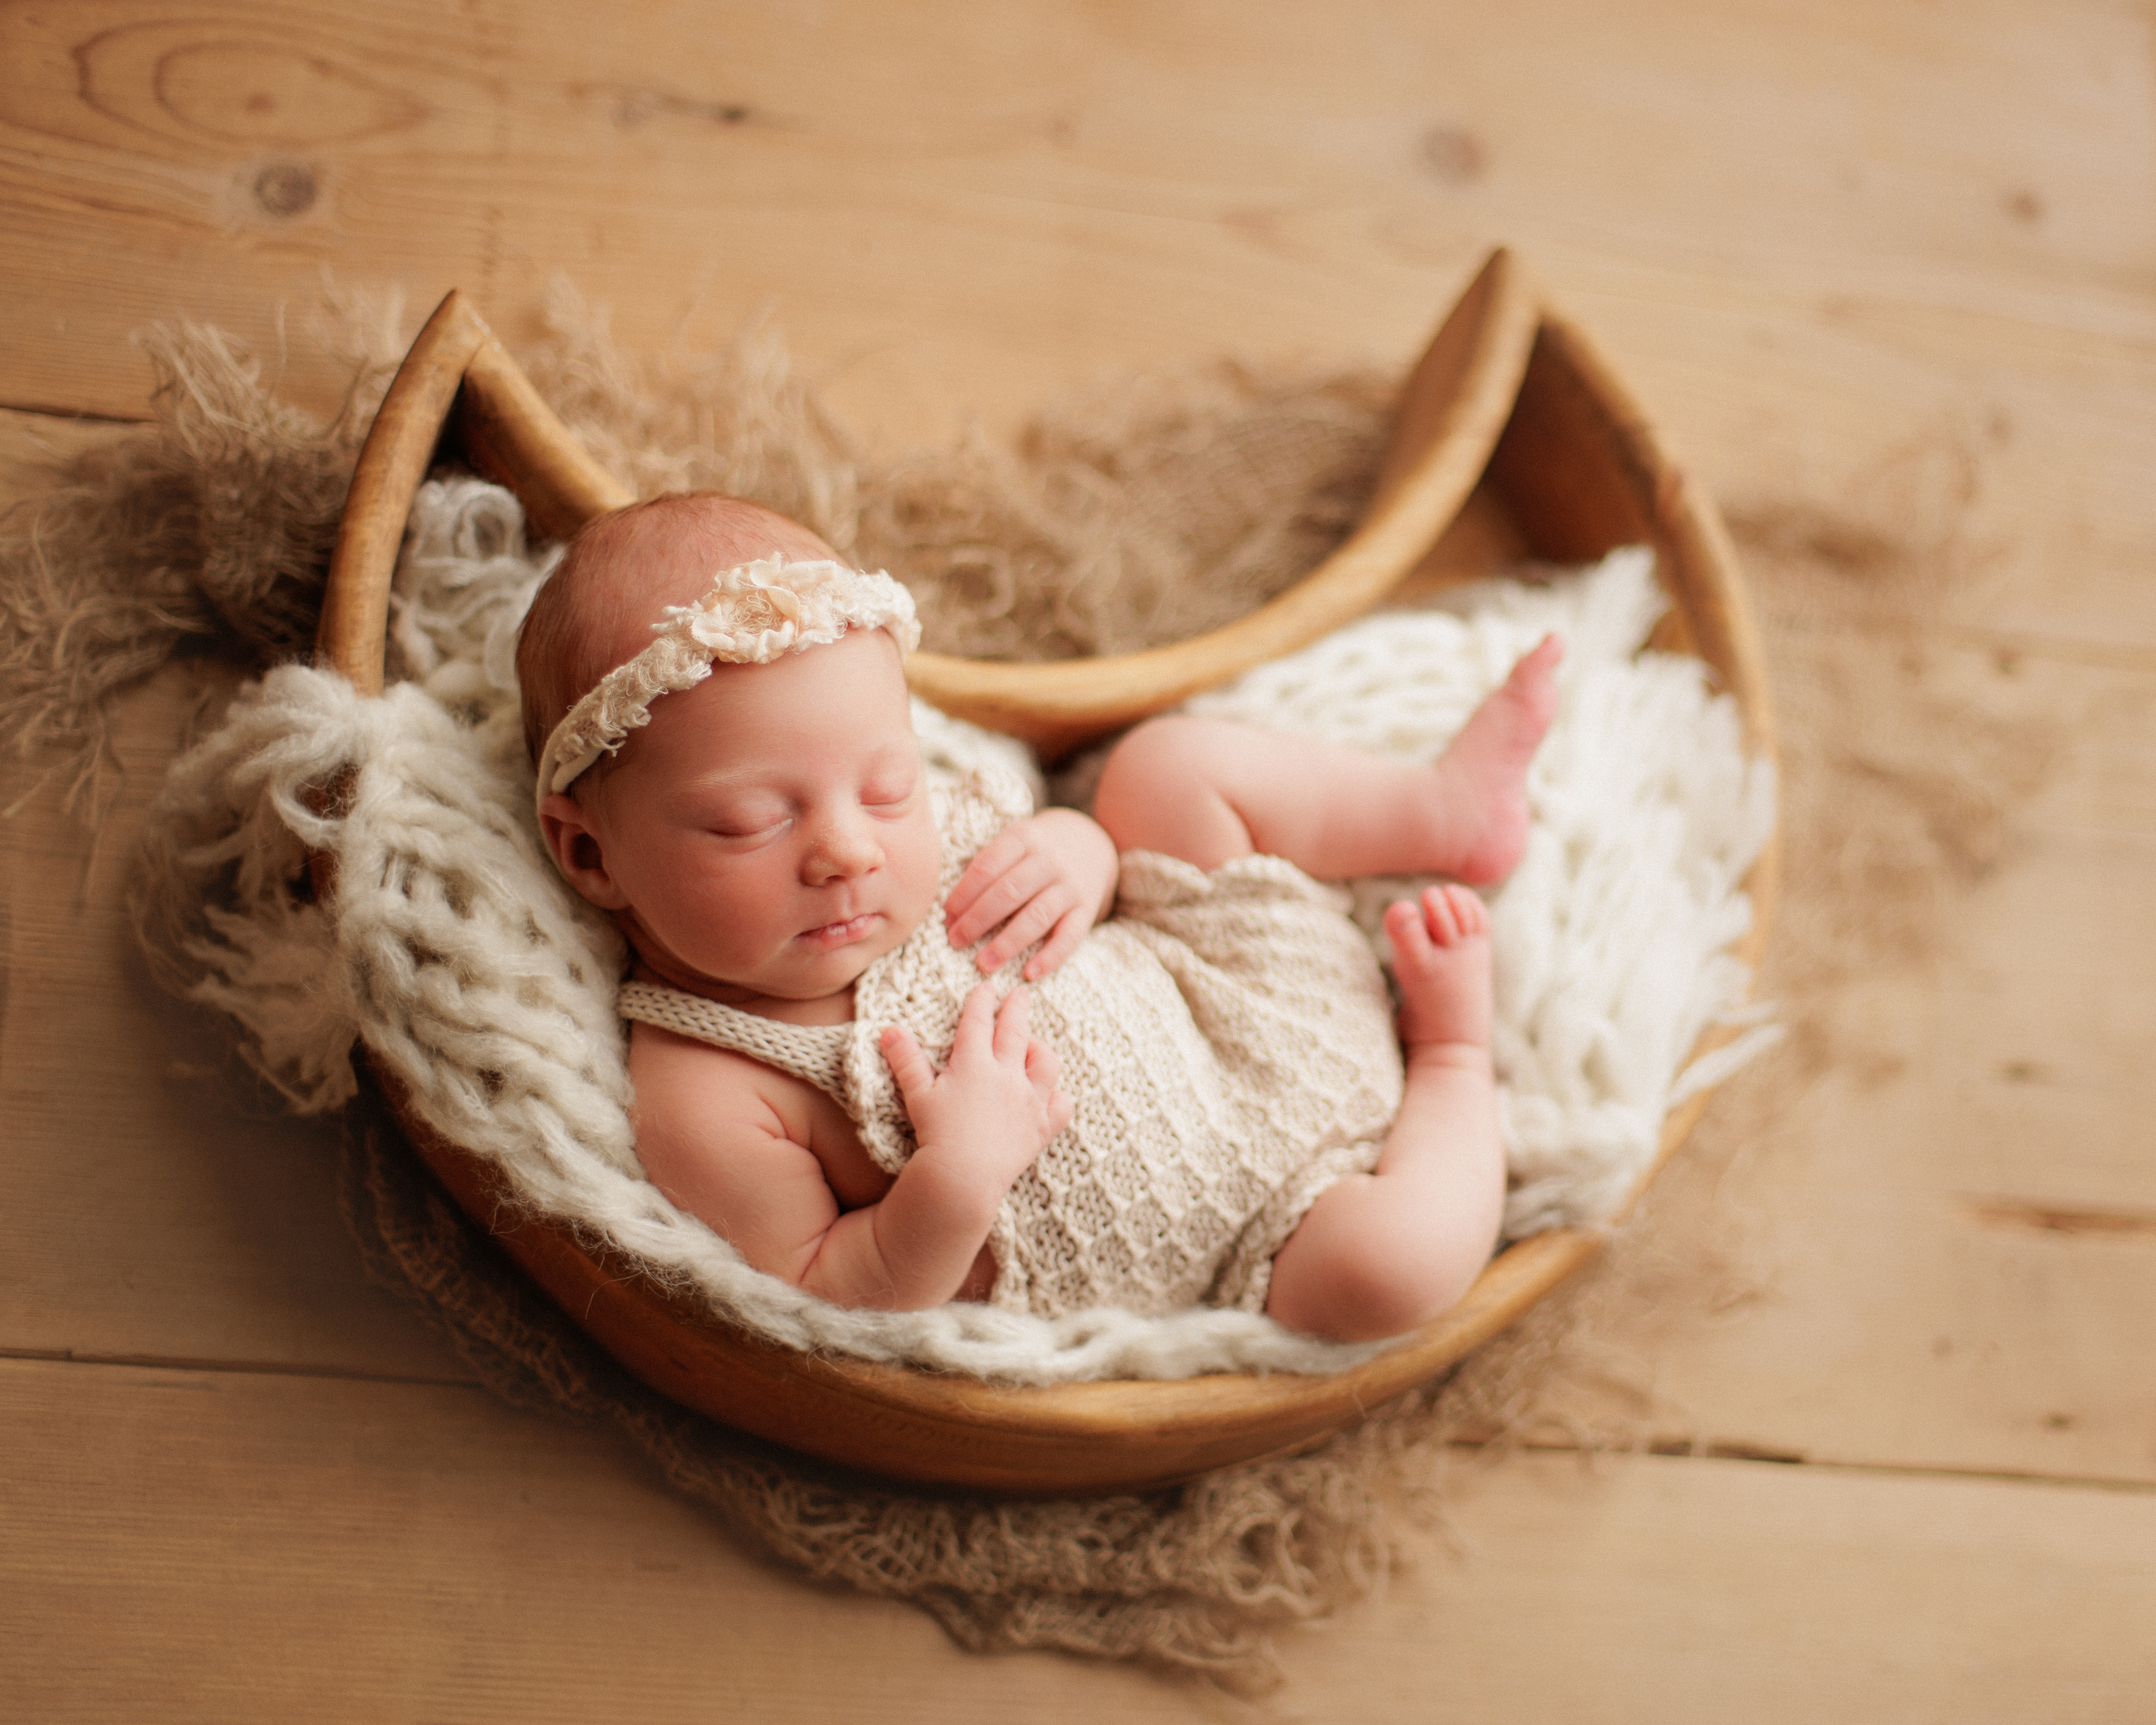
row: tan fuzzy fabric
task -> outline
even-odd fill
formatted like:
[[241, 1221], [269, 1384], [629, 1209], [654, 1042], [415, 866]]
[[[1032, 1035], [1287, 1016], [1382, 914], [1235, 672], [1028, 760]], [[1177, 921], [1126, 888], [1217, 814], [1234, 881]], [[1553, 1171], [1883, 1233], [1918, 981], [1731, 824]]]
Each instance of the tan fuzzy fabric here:
[[91, 791], [105, 746], [104, 716], [110, 697], [188, 646], [214, 646], [261, 664], [310, 651], [338, 516], [353, 464], [394, 364], [378, 352], [357, 360], [344, 410], [326, 427], [276, 401], [262, 381], [262, 365], [215, 330], [156, 326], [138, 338], [156, 375], [157, 434], [107, 444], [72, 463], [53, 490], [0, 520], [0, 734], [24, 752], [59, 747], [74, 802]]
[[[842, 1476], [690, 1414], [627, 1378], [444, 1198], [368, 1091], [350, 1105], [345, 1170], [347, 1220], [372, 1271], [443, 1329], [487, 1383], [513, 1402], [609, 1424], [747, 1543], [808, 1576], [918, 1604], [968, 1648], [1051, 1648], [1195, 1673], [1245, 1692], [1270, 1685], [1274, 1630], [1325, 1617], [1378, 1585], [1398, 1554], [1398, 1516], [1442, 1457], [1443, 1424], [1503, 1425], [1476, 1411], [1512, 1394], [1512, 1377], [1495, 1368], [1481, 1399], [1414, 1397], [1311, 1455], [1235, 1468], [1183, 1488], [1099, 1501], [1013, 1502], [907, 1490]], [[1173, 637], [1245, 608], [1302, 573], [1348, 526], [1383, 438], [1376, 395], [1357, 382], [1322, 387], [1226, 368], [1141, 389], [1113, 426], [1045, 424], [1014, 454], [978, 443], [868, 475], [766, 334], [645, 382], [567, 297], [559, 297], [530, 370], [590, 445], [644, 490], [711, 483], [752, 495], [804, 520], [860, 560], [885, 562], [921, 590], [931, 644], [963, 652], [1040, 637], [1064, 655]], [[365, 411], [385, 377], [377, 364], [358, 369], [353, 413], [324, 429], [274, 402], [254, 362], [215, 331], [190, 328], [152, 338], [165, 377], [156, 427], [55, 475], [54, 490], [11, 519], [0, 552], [0, 709], [25, 744], [59, 745], [86, 784], [110, 697], [192, 641], [254, 665], [304, 649]], [[1128, 538], [1101, 529], [1103, 487], [1163, 488], [1162, 474], [1190, 468], [1209, 426], [1234, 463], [1198, 484], [1202, 507], [1132, 511]], [[142, 943], [162, 978], [184, 992], [199, 981], [187, 952], [195, 919], [221, 915], [216, 903], [172, 904], [149, 891], [139, 901]], [[1179, 611], [1170, 590], [1199, 563], [1235, 574]], [[243, 630], [225, 623], [251, 593], [263, 619]], [[154, 842], [185, 848], [208, 836], [171, 834]], [[223, 523], [266, 522], [259, 538]]]
[[[1880, 495], [1839, 516], [1778, 498], [1741, 500], [1733, 524], [1754, 562], [1787, 737], [1784, 917], [1767, 977], [1794, 1017], [1793, 1052], [1765, 1061], [1723, 1099], [1601, 1263], [1440, 1386], [1403, 1399], [1309, 1455], [1245, 1466], [1173, 1491], [1090, 1502], [1003, 1503], [848, 1481], [688, 1414], [629, 1380], [531, 1286], [432, 1183], [368, 1094], [352, 1107], [343, 1171], [348, 1222], [372, 1271], [447, 1333], [485, 1382], [515, 1403], [608, 1425], [749, 1545], [808, 1575], [918, 1604], [972, 1648], [1054, 1647], [1265, 1686], [1276, 1629], [1327, 1616], [1380, 1584], [1458, 1438], [1532, 1435], [1541, 1386], [1603, 1378], [1636, 1387], [1643, 1336], [1686, 1322], [1743, 1286], [1758, 1234], [1732, 1224], [1722, 1178], [1735, 1155], [1767, 1153], [1822, 1068], [1861, 1056], [1831, 1031], [1834, 992], [1863, 969], [1921, 959], [1964, 886], [1989, 867], [2005, 809], [2041, 780], [2044, 736], [1970, 725], [1912, 639], [1858, 638], [1831, 629], [1881, 589], [1966, 580], [1976, 555], [1958, 538], [1952, 439], [1884, 475]], [[1339, 536], [1373, 475], [1383, 419], [1371, 385], [1223, 369], [1128, 388], [1045, 418], [1011, 450], [974, 443], [871, 472], [789, 369], [772, 336], [641, 376], [564, 294], [530, 363], [536, 380], [603, 458], [644, 490], [711, 484], [760, 498], [916, 585], [932, 644], [946, 650], [1072, 653], [1163, 639], [1208, 626], [1291, 580]], [[263, 658], [303, 646], [351, 460], [381, 372], [362, 369], [351, 414], [323, 429], [276, 405], [251, 359], [199, 329], [151, 338], [162, 378], [156, 426], [55, 473], [53, 490], [0, 525], [0, 727], [90, 783], [111, 695], [191, 644]], [[187, 983], [182, 912], [145, 896], [145, 944], [170, 979]], [[1609, 1429], [1549, 1435], [1637, 1444], [1657, 1434], [1645, 1392]], [[1234, 575], [1194, 593], [1197, 566]]]
[[588, 449], [643, 494], [706, 486], [755, 499], [803, 522], [862, 568], [887, 568], [914, 593], [929, 650], [973, 657], [1045, 660], [1136, 650], [1200, 634], [1248, 611], [1313, 567], [1358, 520], [1382, 459], [1393, 379], [1371, 375], [1257, 369], [1222, 360], [1167, 377], [1121, 380], [1043, 414], [1007, 449], [975, 433], [951, 448], [871, 465], [853, 438], [820, 407], [773, 331], [752, 329], [724, 353], [639, 364], [607, 340], [605, 320], [557, 282], [545, 307], [546, 337], [521, 355], [536, 384]]
[[1257, 1692], [1275, 1682], [1274, 1631], [1328, 1616], [1383, 1585], [1410, 1522], [1427, 1519], [1428, 1488], [1446, 1464], [1449, 1430], [1488, 1432], [1505, 1425], [1565, 1330], [1563, 1322], [1534, 1322], [1483, 1355], [1445, 1392], [1414, 1394], [1309, 1455], [1224, 1470], [1183, 1487], [1094, 1500], [1009, 1501], [912, 1490], [844, 1476], [690, 1414], [632, 1380], [541, 1295], [433, 1183], [372, 1095], [349, 1114], [343, 1189], [346, 1216], [373, 1272], [442, 1329], [481, 1378], [506, 1400], [612, 1426], [684, 1493], [711, 1508], [744, 1543], [810, 1578], [911, 1602], [932, 1613], [960, 1645], [984, 1651], [1034, 1647], [1140, 1662]]

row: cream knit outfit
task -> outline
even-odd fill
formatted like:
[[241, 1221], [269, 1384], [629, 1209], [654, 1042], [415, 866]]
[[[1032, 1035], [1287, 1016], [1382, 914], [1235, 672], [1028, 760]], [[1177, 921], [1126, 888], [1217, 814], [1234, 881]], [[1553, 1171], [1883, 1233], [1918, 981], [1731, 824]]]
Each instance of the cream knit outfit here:
[[[1162, 855], [1125, 854], [1115, 916], [1094, 928], [1057, 972], [1034, 986], [1030, 1028], [1057, 1055], [1075, 1118], [1011, 1188], [988, 1239], [998, 1269], [991, 1304], [1049, 1317], [1103, 1307], [1152, 1315], [1203, 1304], [1257, 1311], [1265, 1306], [1273, 1257], [1321, 1193], [1344, 1174], [1372, 1168], [1403, 1096], [1403, 1065], [1385, 983], [1367, 941], [1344, 913], [1348, 898], [1275, 856], [1246, 856], [1209, 874]], [[942, 905], [974, 854], [1007, 824], [1031, 812], [1029, 794], [1015, 776], [993, 770], [960, 776], [930, 770], [944, 855], [937, 906], [901, 946], [874, 963], [857, 983], [851, 1023], [804, 1028], [766, 1019], [674, 989], [631, 982], [620, 989], [621, 1014], [739, 1052], [813, 1083], [841, 1103], [877, 1165], [896, 1173], [912, 1152], [915, 1139], [878, 1040], [885, 1024], [906, 1026], [935, 1059], [947, 1054], [964, 998], [979, 978], [973, 952], [949, 944]], [[1024, 954], [997, 975], [999, 993], [1017, 984]]]

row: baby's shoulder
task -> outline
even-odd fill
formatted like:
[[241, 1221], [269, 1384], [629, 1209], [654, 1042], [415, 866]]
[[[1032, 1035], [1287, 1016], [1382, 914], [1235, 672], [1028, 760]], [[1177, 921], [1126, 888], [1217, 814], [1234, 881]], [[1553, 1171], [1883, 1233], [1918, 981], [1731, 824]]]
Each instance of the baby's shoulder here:
[[630, 1026], [629, 1070], [634, 1092], [632, 1121], [645, 1172], [665, 1190], [687, 1186], [691, 1167], [708, 1172], [712, 1159], [734, 1161], [767, 1177], [776, 1170], [769, 1158], [779, 1153], [812, 1156], [824, 1179], [846, 1207], [872, 1200], [890, 1181], [869, 1157], [854, 1122], [833, 1097], [808, 1081], [740, 1053], [638, 1021]]
[[670, 1125], [676, 1115], [701, 1115], [716, 1123], [733, 1123], [778, 1132], [803, 1143], [817, 1102], [831, 1100], [807, 1081], [749, 1056], [651, 1023], [630, 1023], [628, 1068], [634, 1091], [640, 1137], [647, 1117], [655, 1125]]

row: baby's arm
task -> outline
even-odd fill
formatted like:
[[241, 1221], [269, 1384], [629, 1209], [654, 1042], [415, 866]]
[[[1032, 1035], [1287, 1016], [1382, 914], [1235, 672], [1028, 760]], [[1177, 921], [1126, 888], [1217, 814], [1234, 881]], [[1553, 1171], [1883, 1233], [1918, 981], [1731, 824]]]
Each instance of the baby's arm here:
[[1024, 970], [1029, 981], [1049, 975], [1075, 950], [1088, 928], [1111, 909], [1120, 871], [1116, 847], [1106, 831], [1091, 819], [1071, 809], [1050, 809], [1007, 828], [977, 855], [947, 899], [946, 912], [950, 942], [961, 948], [996, 930], [978, 956], [979, 968], [991, 973], [1036, 939], [1045, 942]]
[[1027, 995], [1016, 989], [998, 1012], [987, 983], [968, 996], [946, 1068], [937, 1075], [913, 1038], [901, 1029], [886, 1030], [883, 1045], [916, 1129], [917, 1150], [877, 1197], [866, 1193], [881, 1178], [850, 1137], [851, 1126], [826, 1097], [769, 1086], [756, 1064], [688, 1045], [654, 1047], [636, 1070], [638, 1153], [660, 1191], [730, 1240], [751, 1265], [843, 1307], [916, 1310], [951, 1300], [966, 1283], [1009, 1187], [1069, 1120], [1072, 1105], [1057, 1087], [1055, 1055], [1026, 1033]]

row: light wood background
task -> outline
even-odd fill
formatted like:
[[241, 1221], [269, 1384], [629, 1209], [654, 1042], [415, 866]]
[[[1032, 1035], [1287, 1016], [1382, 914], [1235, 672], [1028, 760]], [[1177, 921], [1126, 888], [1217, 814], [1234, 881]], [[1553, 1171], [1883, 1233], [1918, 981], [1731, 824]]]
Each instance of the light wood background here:
[[[37, 461], [144, 416], [149, 374], [128, 333], [177, 315], [218, 322], [257, 343], [295, 400], [327, 406], [336, 373], [296, 332], [333, 288], [408, 290], [405, 323], [459, 283], [514, 343], [555, 271], [605, 302], [633, 349], [709, 348], [767, 312], [838, 408], [888, 449], [941, 441], [969, 414], [1000, 429], [1058, 388], [1217, 352], [1402, 363], [1486, 244], [1511, 242], [1591, 331], [1763, 556], [1805, 522], [1815, 553], [1944, 489], [1953, 525], [1925, 542], [1959, 579], [1850, 587], [1847, 609], [1768, 614], [1776, 652], [1961, 706], [1970, 726], [2049, 739], [1984, 855], [1940, 886], [1928, 943], [1834, 980], [1817, 999], [1829, 1060], [1769, 1130], [1720, 1105], [1677, 1212], [1741, 1219], [1756, 1286], [1723, 1309], [1676, 1289], [1609, 1338], [1670, 1453], [1582, 1460], [1558, 1446], [1454, 1477], [1452, 1527], [1382, 1599], [1285, 1646], [1285, 1717], [1587, 1722], [2156, 1720], [2156, 22], [2126, 0], [1588, 0], [799, 3], [53, 0], [0, 8], [0, 490], [19, 495]], [[169, 671], [126, 706], [115, 816], [93, 844], [29, 767], [8, 766], [0, 1050], [0, 1711], [25, 1720], [1152, 1719], [1238, 1716], [1241, 1706], [1117, 1668], [957, 1653], [923, 1616], [762, 1570], [609, 1441], [490, 1401], [417, 1322], [364, 1281], [335, 1213], [329, 1127], [292, 1124], [223, 1081], [213, 1031], [151, 989], [124, 932], [126, 847], [205, 674]], [[1632, 1405], [1589, 1389], [1574, 1410], [1590, 1423]]]

